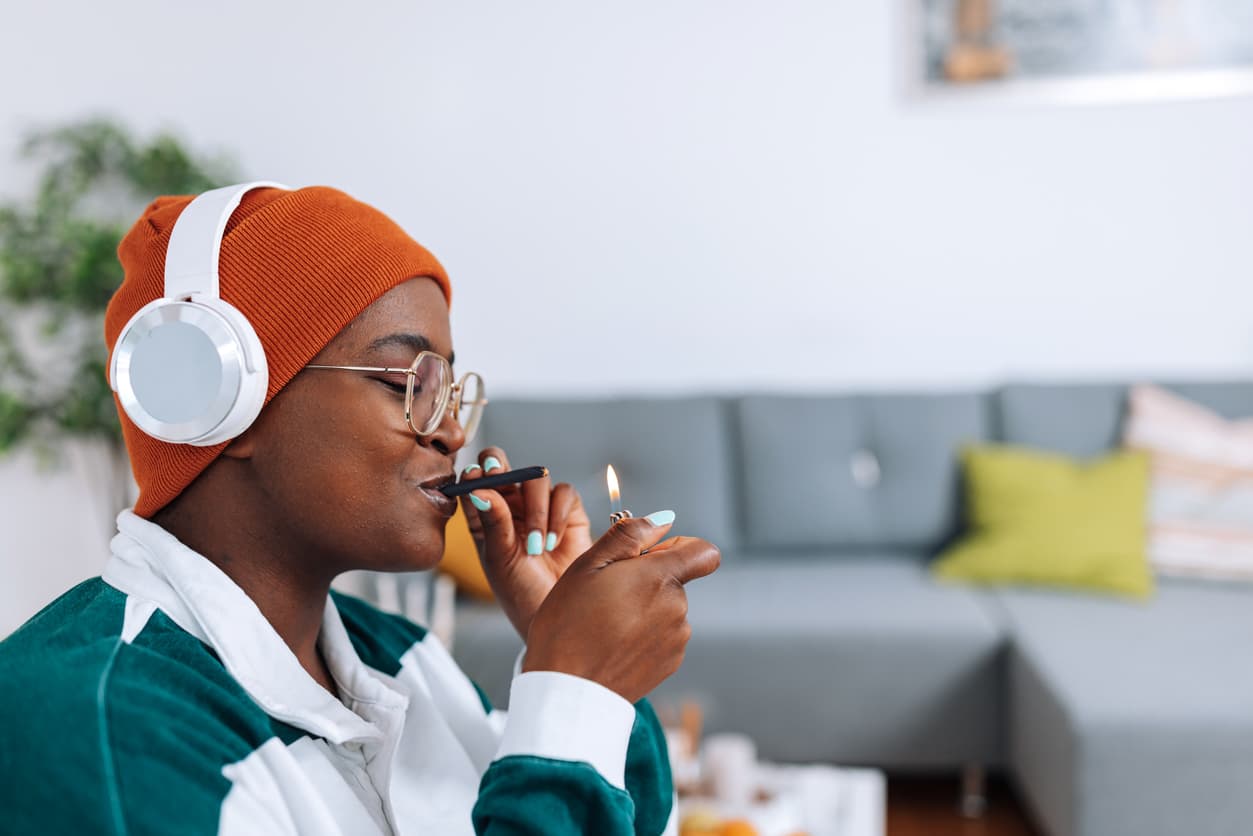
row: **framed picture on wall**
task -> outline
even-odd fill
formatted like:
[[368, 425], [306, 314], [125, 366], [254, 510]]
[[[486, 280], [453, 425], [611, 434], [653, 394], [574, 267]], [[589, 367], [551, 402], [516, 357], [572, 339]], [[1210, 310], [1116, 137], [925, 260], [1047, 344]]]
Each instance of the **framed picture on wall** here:
[[908, 72], [910, 92], [926, 96], [1004, 99], [1071, 104], [1216, 97], [1253, 94], [1253, 0], [900, 0], [907, 5]]

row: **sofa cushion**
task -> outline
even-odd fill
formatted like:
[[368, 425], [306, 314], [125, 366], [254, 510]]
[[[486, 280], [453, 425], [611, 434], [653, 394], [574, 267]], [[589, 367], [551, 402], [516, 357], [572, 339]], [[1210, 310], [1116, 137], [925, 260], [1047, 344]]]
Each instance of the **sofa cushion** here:
[[1123, 432], [1126, 446], [1149, 452], [1152, 462], [1149, 557], [1160, 574], [1253, 581], [1253, 419], [1229, 420], [1192, 401], [1150, 385], [1133, 386], [1129, 396], [1129, 416]]
[[[1008, 442], [1081, 457], [1095, 456], [1120, 445], [1126, 411], [1128, 387], [1120, 384], [1077, 384], [1073, 385], [1015, 385], [1002, 388], [995, 397], [995, 426], [999, 439]], [[1253, 383], [1242, 382], [1228, 383], [1207, 382], [1165, 385], [1167, 389], [1204, 405], [1229, 418], [1253, 415]]]
[[944, 552], [932, 567], [937, 578], [993, 585], [1015, 584], [1096, 589], [1143, 599], [1151, 594], [1153, 576], [1146, 557], [1145, 519], [1149, 480], [1148, 455], [1132, 451], [1115, 451], [1096, 459], [1078, 460], [1068, 456], [1011, 445], [993, 444], [968, 447], [963, 453], [968, 529], [962, 540]]
[[1033, 590], [1007, 590], [995, 594], [1010, 636], [1010, 756], [1021, 786], [1049, 832], [1091, 836], [1124, 833], [1152, 836], [1245, 833], [1253, 819], [1253, 794], [1247, 792], [1253, 765], [1253, 670], [1248, 663], [1253, 640], [1253, 590], [1163, 579], [1153, 602], [1146, 604]]
[[548, 466], [555, 482], [570, 482], [579, 491], [597, 537], [607, 529], [609, 509], [605, 475], [606, 466], [612, 463], [619, 477], [625, 506], [638, 515], [669, 508], [677, 512], [676, 534], [704, 537], [727, 550], [735, 544], [731, 455], [724, 404], [713, 398], [688, 399], [636, 399], [580, 401], [493, 399], [485, 412], [477, 447], [496, 445], [505, 449], [513, 466], [540, 465]]
[[962, 444], [987, 439], [988, 427], [985, 399], [975, 394], [828, 396], [824, 397], [746, 396], [735, 405], [736, 428], [743, 466], [740, 478], [748, 547], [776, 549], [815, 547], [830, 549], [848, 548], [933, 547], [955, 531], [957, 521], [958, 449]]
[[[694, 630], [682, 668], [652, 695], [660, 706], [694, 698], [705, 708], [706, 731], [741, 731], [755, 737], [763, 757], [782, 761], [866, 763], [906, 768], [948, 768], [969, 762], [1002, 763], [1003, 635], [980, 592], [938, 585], [929, 575], [920, 556], [897, 553], [865, 554], [831, 562], [816, 554], [796, 561], [734, 559], [713, 575], [688, 584], [689, 620]], [[497, 607], [466, 601], [459, 607], [453, 656], [499, 707], [506, 705], [512, 664], [522, 644]]]
[[866, 553], [833, 561], [815, 555], [794, 560], [739, 560], [688, 586], [689, 618], [693, 631], [682, 668], [659, 688], [654, 698], [662, 703], [695, 698], [704, 708], [708, 731], [745, 731], [757, 741], [763, 756], [777, 761], [867, 763], [906, 768], [948, 767], [967, 762], [998, 763], [1001, 759], [1002, 633], [974, 590], [942, 586], [931, 579], [921, 557], [896, 553]]

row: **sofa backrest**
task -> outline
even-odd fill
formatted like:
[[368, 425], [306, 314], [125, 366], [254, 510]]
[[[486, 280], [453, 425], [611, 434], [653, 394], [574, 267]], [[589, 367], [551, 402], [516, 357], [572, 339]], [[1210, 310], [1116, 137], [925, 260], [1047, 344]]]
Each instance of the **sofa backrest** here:
[[725, 404], [715, 397], [678, 399], [648, 398], [587, 401], [491, 399], [474, 449], [490, 445], [503, 446], [513, 466], [542, 465], [550, 468], [555, 481], [569, 482], [580, 492], [596, 537], [608, 528], [609, 509], [605, 473], [606, 465], [612, 464], [620, 479], [624, 505], [638, 516], [667, 508], [677, 512], [682, 533], [706, 538], [727, 550], [735, 545], [732, 453]]
[[[994, 395], [995, 433], [997, 438], [1005, 442], [1081, 457], [1097, 456], [1119, 445], [1126, 413], [1128, 386], [1124, 384], [1074, 384], [1070, 385], [1011, 385], [1003, 388]], [[1253, 416], [1253, 382], [1190, 382], [1159, 385], [1211, 409], [1228, 418]]]
[[989, 423], [986, 397], [976, 394], [887, 394], [836, 396], [749, 396], [734, 402], [735, 434], [742, 469], [738, 479], [746, 545], [753, 549], [811, 550], [814, 546], [841, 549], [930, 548], [951, 534], [958, 524], [958, 452], [962, 444], [988, 439]]
[[[708, 538], [723, 548], [724, 560], [734, 560], [738, 554], [766, 556], [910, 551], [921, 554], [934, 551], [958, 531], [960, 520], [960, 448], [967, 443], [999, 441], [1090, 458], [1118, 445], [1126, 408], [1127, 384], [1009, 385], [991, 393], [865, 394], [578, 400], [492, 400], [475, 446], [500, 445], [510, 454], [513, 465], [546, 464], [558, 480], [571, 482], [581, 493], [597, 537], [608, 527], [608, 506], [604, 468], [613, 463], [621, 480], [626, 506], [638, 514], [672, 507], [679, 515], [681, 533]], [[1230, 418], [1253, 415], [1253, 382], [1196, 382], [1165, 386]]]

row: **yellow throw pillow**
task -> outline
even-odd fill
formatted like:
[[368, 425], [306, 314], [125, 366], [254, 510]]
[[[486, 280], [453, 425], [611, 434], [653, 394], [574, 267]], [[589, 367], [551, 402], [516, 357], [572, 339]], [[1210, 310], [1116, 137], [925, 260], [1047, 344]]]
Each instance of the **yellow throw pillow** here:
[[968, 530], [963, 539], [940, 556], [932, 569], [939, 578], [987, 584], [1021, 584], [1107, 591], [1139, 599], [1148, 598], [1154, 586], [1146, 554], [1146, 520], [1149, 474], [1148, 457], [1141, 452], [1121, 451], [1087, 462], [1059, 455], [1002, 445], [970, 446], [962, 454], [966, 485]]
[[446, 547], [444, 556], [438, 567], [439, 571], [452, 577], [459, 590], [485, 600], [493, 600], [493, 595], [481, 565], [476, 546], [463, 511], [459, 505], [454, 517], [449, 521], [446, 530]]

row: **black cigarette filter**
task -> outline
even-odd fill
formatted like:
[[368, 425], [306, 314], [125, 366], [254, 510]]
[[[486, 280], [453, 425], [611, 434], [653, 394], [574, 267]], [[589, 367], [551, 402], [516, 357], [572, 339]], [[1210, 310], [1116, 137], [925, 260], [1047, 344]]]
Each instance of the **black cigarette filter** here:
[[488, 474], [477, 479], [462, 481], [445, 485], [439, 488], [440, 492], [449, 497], [458, 497], [480, 489], [489, 489], [539, 478], [548, 475], [548, 468], [540, 466], [532, 466], [499, 473]]

